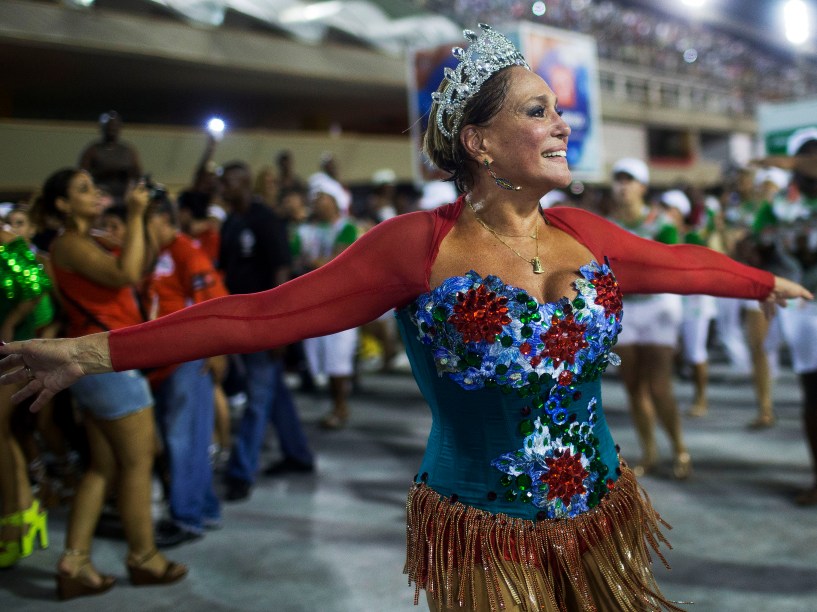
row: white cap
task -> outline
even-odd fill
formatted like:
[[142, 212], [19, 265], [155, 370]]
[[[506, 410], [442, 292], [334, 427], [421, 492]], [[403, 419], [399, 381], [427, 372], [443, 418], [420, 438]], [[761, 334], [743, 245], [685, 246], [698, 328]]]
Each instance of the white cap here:
[[766, 182], [771, 182], [780, 190], [786, 189], [790, 181], [790, 173], [778, 167], [769, 167], [757, 170], [754, 179], [755, 185], [759, 186]]
[[308, 197], [311, 201], [318, 193], [324, 193], [332, 196], [335, 200], [341, 213], [348, 214], [352, 201], [352, 196], [339, 182], [331, 177], [327, 174], [321, 172], [311, 175], [307, 181], [308, 187]]
[[689, 215], [691, 211], [691, 204], [688, 198], [683, 191], [675, 189], [663, 193], [660, 198], [660, 202], [665, 205], [677, 209], [685, 217]]
[[711, 211], [715, 213], [719, 213], [722, 208], [721, 204], [718, 198], [713, 195], [707, 195], [704, 199], [704, 204], [707, 210]]
[[567, 201], [569, 196], [560, 190], [552, 190], [543, 196], [540, 200], [540, 206], [546, 209]]
[[207, 207], [207, 216], [215, 219], [220, 222], [224, 222], [227, 217], [226, 211], [221, 207], [216, 205], [212, 205]]
[[649, 185], [649, 171], [647, 166], [642, 160], [635, 158], [621, 158], [613, 165], [612, 172], [613, 176], [619, 173], [624, 173], [629, 175], [639, 182], [645, 185]]
[[787, 153], [790, 157], [796, 155], [798, 150], [806, 143], [812, 140], [817, 140], [817, 127], [806, 127], [796, 131], [787, 139]]
[[419, 207], [423, 210], [430, 210], [455, 201], [458, 195], [455, 187], [452, 182], [444, 181], [434, 181], [424, 184], [422, 190], [422, 195], [419, 201]]
[[397, 177], [395, 172], [389, 168], [383, 168], [374, 172], [372, 176], [372, 182], [374, 186], [389, 185], [395, 185]]
[[12, 211], [15, 206], [12, 202], [2, 202], [0, 205], [0, 219], [4, 218]]

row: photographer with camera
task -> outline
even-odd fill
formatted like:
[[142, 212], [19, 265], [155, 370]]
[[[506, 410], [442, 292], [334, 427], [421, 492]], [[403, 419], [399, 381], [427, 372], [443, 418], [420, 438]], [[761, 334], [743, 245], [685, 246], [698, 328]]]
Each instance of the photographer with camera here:
[[[90, 447], [90, 464], [77, 489], [70, 515], [64, 551], [58, 563], [57, 585], [59, 598], [64, 599], [104, 592], [113, 586], [114, 578], [99, 573], [92, 564], [90, 556], [92, 539], [107, 493], [114, 488], [128, 547], [127, 565], [131, 582], [136, 585], [173, 583], [186, 575], [187, 567], [169, 561], [156, 550], [151, 513], [151, 478], [155, 439], [152, 395], [144, 376], [136, 370], [87, 377], [72, 388], [75, 404], [81, 409]], [[90, 333], [118, 329], [143, 321], [133, 291], [133, 285], [142, 279], [145, 266], [145, 212], [150, 201], [150, 191], [142, 181], [125, 196], [127, 210], [125, 238], [118, 255], [106, 249], [93, 238], [92, 230], [103, 208], [100, 193], [88, 171], [66, 167], [47, 178], [32, 212], [35, 218], [52, 217], [61, 219], [62, 231], [50, 246], [55, 281], [58, 286], [67, 318], [67, 336], [74, 337]]]

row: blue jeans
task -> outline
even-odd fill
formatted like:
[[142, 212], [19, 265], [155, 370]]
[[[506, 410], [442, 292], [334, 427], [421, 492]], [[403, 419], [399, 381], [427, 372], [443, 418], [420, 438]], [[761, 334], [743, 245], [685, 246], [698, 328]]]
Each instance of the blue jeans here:
[[220, 505], [213, 488], [213, 475], [208, 452], [214, 430], [214, 411], [213, 384], [209, 373], [203, 371], [204, 361], [199, 360], [180, 365], [170, 377], [161, 383], [155, 393], [155, 412], [158, 425], [164, 439], [170, 477], [169, 506], [172, 519], [177, 524], [191, 531], [202, 532], [205, 523], [220, 521]]
[[272, 358], [268, 351], [240, 355], [245, 367], [248, 402], [237, 434], [234, 438], [231, 455], [226, 472], [227, 478], [252, 484], [256, 477], [260, 452], [264, 439], [268, 420], [274, 425], [283, 456], [304, 463], [313, 463], [314, 458], [305, 435], [290, 392], [283, 379], [283, 365], [281, 360]]

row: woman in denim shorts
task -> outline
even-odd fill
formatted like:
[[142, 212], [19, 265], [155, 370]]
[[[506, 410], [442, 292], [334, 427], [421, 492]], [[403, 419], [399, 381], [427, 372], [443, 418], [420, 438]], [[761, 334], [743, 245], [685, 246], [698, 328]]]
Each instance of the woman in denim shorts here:
[[[71, 388], [75, 402], [82, 411], [90, 447], [90, 464], [77, 490], [71, 511], [66, 538], [66, 547], [58, 563], [57, 584], [59, 598], [64, 599], [103, 592], [113, 586], [114, 578], [97, 572], [90, 557], [92, 539], [107, 493], [114, 486], [129, 551], [127, 562], [131, 582], [137, 585], [175, 582], [186, 575], [187, 567], [169, 561], [156, 550], [151, 512], [151, 478], [155, 444], [153, 401], [148, 384], [139, 370], [88, 376]], [[97, 331], [118, 329], [141, 321], [141, 317], [131, 287], [143, 276], [145, 257], [144, 214], [150, 199], [145, 185], [138, 185], [127, 197], [127, 219], [125, 236], [121, 244], [100, 240], [94, 233], [95, 224], [103, 208], [100, 192], [87, 172], [72, 167], [57, 172], [47, 179], [33, 212], [41, 218], [48, 216], [62, 220], [62, 230], [51, 246], [53, 270], [67, 318], [67, 335], [73, 337]]]

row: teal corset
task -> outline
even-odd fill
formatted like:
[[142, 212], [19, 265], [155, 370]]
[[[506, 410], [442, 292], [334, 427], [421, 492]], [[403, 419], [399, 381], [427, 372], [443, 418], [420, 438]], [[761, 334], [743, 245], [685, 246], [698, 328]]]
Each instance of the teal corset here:
[[621, 292], [607, 264], [592, 263], [580, 269], [582, 276], [574, 282], [576, 296], [545, 304], [494, 276], [481, 277], [475, 272], [449, 279], [396, 313], [415, 378], [432, 412], [433, 422], [428, 444], [416, 482], [422, 482], [444, 497], [487, 511], [532, 520], [576, 516], [598, 505], [606, 493], [613, 488], [620, 471], [618, 454], [603, 415], [599, 380], [607, 364], [619, 362], [611, 349], [621, 328]]

